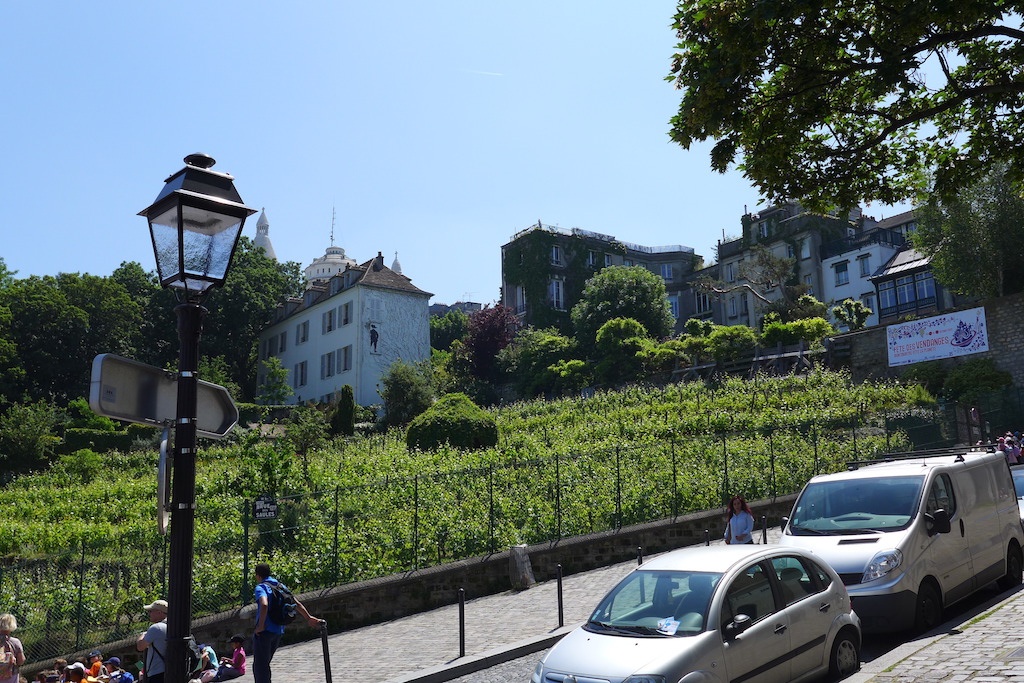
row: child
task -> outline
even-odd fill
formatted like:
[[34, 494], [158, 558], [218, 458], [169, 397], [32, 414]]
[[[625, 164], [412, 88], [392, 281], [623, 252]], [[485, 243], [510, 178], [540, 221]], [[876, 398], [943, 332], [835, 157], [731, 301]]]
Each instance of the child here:
[[233, 653], [231, 657], [220, 657], [221, 666], [215, 671], [209, 670], [204, 672], [199, 680], [203, 683], [226, 681], [240, 677], [246, 672], [246, 654], [243, 648], [243, 636], [235, 635], [230, 638], [229, 642], [233, 647]]

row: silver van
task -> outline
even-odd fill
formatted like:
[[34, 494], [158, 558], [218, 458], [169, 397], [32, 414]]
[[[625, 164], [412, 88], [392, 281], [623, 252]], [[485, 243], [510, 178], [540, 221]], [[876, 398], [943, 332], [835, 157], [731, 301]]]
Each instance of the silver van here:
[[813, 477], [803, 489], [784, 528], [780, 544], [810, 549], [841, 576], [865, 631], [929, 630], [941, 622], [943, 609], [996, 580], [1004, 590], [1022, 582], [1024, 535], [1010, 472], [1003, 454], [961, 449], [886, 456], [885, 462], [854, 463], [849, 471]]

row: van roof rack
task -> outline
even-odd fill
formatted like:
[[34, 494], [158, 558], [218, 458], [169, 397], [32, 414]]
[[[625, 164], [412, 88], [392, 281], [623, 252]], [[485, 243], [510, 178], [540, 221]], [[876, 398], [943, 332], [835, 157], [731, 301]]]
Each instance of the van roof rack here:
[[941, 448], [879, 454], [874, 458], [861, 460], [847, 461], [847, 470], [855, 470], [863, 466], [887, 462], [953, 455], [959, 456], [958, 461], [963, 461], [963, 454], [974, 452], [994, 452], [994, 448], [988, 444], [979, 446], [957, 446]]

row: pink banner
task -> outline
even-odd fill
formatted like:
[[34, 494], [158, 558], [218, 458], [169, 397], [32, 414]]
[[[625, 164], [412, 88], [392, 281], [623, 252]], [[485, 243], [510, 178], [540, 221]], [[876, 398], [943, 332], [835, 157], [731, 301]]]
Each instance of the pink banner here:
[[887, 327], [888, 365], [892, 367], [983, 352], [989, 350], [984, 307], [941, 315]]

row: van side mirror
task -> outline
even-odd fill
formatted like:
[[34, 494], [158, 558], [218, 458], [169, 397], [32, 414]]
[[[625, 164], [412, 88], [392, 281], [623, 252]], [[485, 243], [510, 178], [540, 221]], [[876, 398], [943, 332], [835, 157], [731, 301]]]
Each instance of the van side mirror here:
[[742, 633], [749, 628], [752, 622], [751, 618], [745, 614], [737, 614], [729, 623], [725, 625], [723, 631], [726, 638], [731, 640]]
[[929, 536], [936, 534], [947, 533], [951, 532], [951, 525], [948, 513], [943, 509], [939, 509], [932, 513], [926, 513], [925, 518], [927, 523]]

